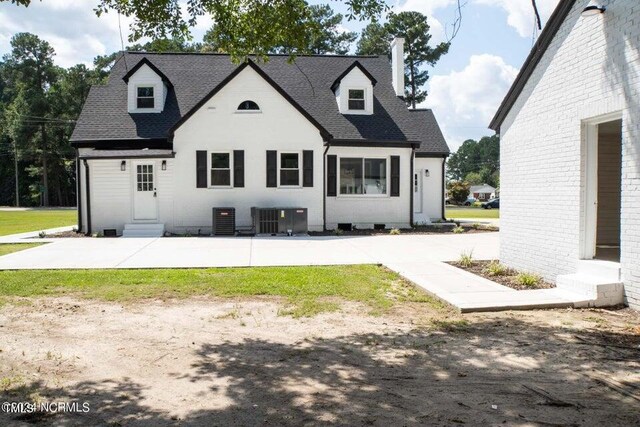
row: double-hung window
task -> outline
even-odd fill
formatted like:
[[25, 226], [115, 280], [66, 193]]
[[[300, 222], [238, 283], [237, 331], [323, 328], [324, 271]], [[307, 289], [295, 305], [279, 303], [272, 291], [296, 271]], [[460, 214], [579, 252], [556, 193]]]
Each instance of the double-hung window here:
[[300, 186], [300, 158], [299, 153], [280, 153], [280, 186]]
[[153, 86], [137, 86], [137, 92], [136, 107], [139, 109], [152, 109], [155, 107], [154, 88]]
[[376, 158], [340, 158], [340, 195], [383, 195], [387, 194], [387, 160]]
[[221, 153], [211, 153], [211, 186], [216, 187], [231, 187], [231, 162], [229, 153], [219, 152]]
[[348, 109], [356, 111], [356, 110], [361, 111], [365, 110], [365, 89], [348, 89]]

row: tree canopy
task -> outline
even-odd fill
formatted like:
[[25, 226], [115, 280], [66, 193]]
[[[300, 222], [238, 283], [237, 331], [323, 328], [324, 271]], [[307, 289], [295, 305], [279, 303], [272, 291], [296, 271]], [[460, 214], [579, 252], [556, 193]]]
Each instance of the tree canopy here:
[[499, 155], [500, 151], [498, 134], [481, 138], [478, 142], [471, 139], [465, 141], [455, 153], [451, 155], [447, 163], [447, 171], [449, 179], [454, 180], [464, 180], [474, 185], [483, 184], [488, 184], [498, 188], [499, 184]]
[[390, 40], [396, 36], [405, 38], [405, 99], [408, 105], [414, 108], [426, 99], [427, 93], [423, 88], [429, 77], [428, 71], [422, 67], [427, 64], [432, 66], [436, 64], [440, 57], [448, 52], [450, 46], [449, 42], [443, 42], [434, 47], [430, 45], [432, 36], [429, 34], [430, 28], [427, 17], [419, 12], [402, 12], [397, 14], [390, 13], [386, 24], [382, 25], [376, 22], [371, 23], [364, 29], [357, 46], [357, 53], [364, 55], [390, 55]]

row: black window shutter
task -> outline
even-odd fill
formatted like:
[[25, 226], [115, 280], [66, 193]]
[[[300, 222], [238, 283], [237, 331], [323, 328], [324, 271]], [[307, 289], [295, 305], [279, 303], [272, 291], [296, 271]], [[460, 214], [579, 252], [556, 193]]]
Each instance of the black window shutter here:
[[303, 153], [303, 187], [313, 187], [313, 151], [309, 150], [305, 150]]
[[267, 168], [266, 185], [268, 187], [277, 187], [277, 152], [268, 150], [266, 153], [266, 160]]
[[196, 170], [197, 174], [196, 179], [196, 188], [207, 188], [207, 151], [202, 151], [198, 150], [196, 153]]
[[400, 197], [400, 156], [391, 156], [391, 197]]
[[337, 196], [337, 155], [327, 155], [327, 196]]
[[233, 186], [239, 188], [244, 187], [244, 150], [233, 150], [233, 163], [234, 167]]

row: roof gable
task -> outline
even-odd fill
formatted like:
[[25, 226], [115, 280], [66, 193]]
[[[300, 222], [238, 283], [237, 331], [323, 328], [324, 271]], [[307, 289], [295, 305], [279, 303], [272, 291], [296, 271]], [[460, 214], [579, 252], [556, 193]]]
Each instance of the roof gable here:
[[125, 83], [128, 83], [129, 79], [143, 66], [146, 65], [159, 76], [166, 85], [170, 88], [172, 87], [172, 83], [165, 74], [160, 71], [148, 58], [143, 58], [130, 70], [122, 78]]
[[517, 100], [541, 59], [547, 50], [564, 21], [575, 4], [575, 0], [562, 0], [559, 3], [529, 54], [515, 80], [501, 104], [488, 127], [498, 133], [505, 118]]
[[335, 91], [339, 86], [342, 80], [348, 75], [349, 75], [354, 68], [358, 68], [371, 82], [374, 87], [376, 85], [377, 81], [371, 74], [360, 62], [356, 60], [335, 80], [330, 89], [335, 92]]
[[203, 98], [192, 108], [182, 116], [182, 117], [170, 130], [170, 139], [172, 139], [176, 130], [183, 124], [198, 110], [205, 104], [247, 67], [251, 68], [276, 90], [283, 97], [319, 130], [324, 140], [330, 139], [332, 135], [314, 118], [303, 108], [284, 90], [259, 67], [250, 59], [239, 66]]

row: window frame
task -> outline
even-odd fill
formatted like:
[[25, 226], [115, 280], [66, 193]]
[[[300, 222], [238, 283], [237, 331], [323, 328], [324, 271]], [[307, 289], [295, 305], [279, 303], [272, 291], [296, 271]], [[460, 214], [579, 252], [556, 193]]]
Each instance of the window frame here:
[[[235, 113], [240, 114], [258, 114], [262, 113], [262, 110], [259, 104], [255, 101], [251, 99], [245, 99], [239, 103], [235, 110]], [[252, 102], [258, 106], [258, 110], [252, 109], [242, 110], [237, 107], [240, 107], [244, 102], [248, 102], [246, 101], [250, 101]]]
[[[277, 151], [277, 180], [278, 188], [292, 189], [293, 188], [303, 188], [302, 184], [302, 175], [303, 171], [302, 162], [302, 151], [288, 151]], [[285, 185], [281, 184], [281, 171], [283, 170], [282, 165], [282, 154], [297, 154], [298, 164], [297, 171], [298, 169], [298, 184], [294, 185]], [[286, 170], [296, 170], [293, 168], [283, 168]]]
[[[138, 111], [151, 111], [156, 110], [156, 85], [144, 83], [140, 83], [135, 85], [135, 109]], [[138, 94], [138, 90], [143, 88], [151, 88], [153, 92], [153, 96], [149, 97], [140, 97]], [[146, 99], [153, 99], [153, 107], [139, 107], [138, 102], [139, 98]]]
[[[349, 87], [347, 90], [347, 104], [346, 102], [347, 111], [351, 112], [355, 112], [362, 113], [367, 112], [367, 87]], [[351, 91], [363, 91], [363, 99], [353, 99], [355, 101], [363, 101], [363, 109], [353, 109], [349, 106], [352, 99], [350, 94]]]
[[[337, 186], [336, 197], [343, 198], [386, 198], [390, 197], [390, 156], [372, 156], [347, 155], [343, 156], [338, 156], [337, 161]], [[341, 191], [341, 186], [342, 177], [341, 170], [341, 162], [343, 158], [346, 159], [360, 159], [362, 163], [362, 170], [363, 190], [363, 194], [343, 194]], [[365, 160], [385, 160], [385, 176], [386, 182], [385, 189], [385, 193], [377, 194], [370, 194], [364, 193], [364, 184], [366, 173]]]
[[[232, 151], [224, 150], [216, 150], [214, 151], [208, 151], [208, 187], [214, 189], [230, 189], [234, 188], [233, 171], [234, 171], [233, 156]], [[212, 172], [214, 170], [226, 170], [228, 169], [229, 173], [229, 185], [213, 185]], [[227, 168], [213, 168], [212, 154], [224, 154], [228, 155], [229, 161], [229, 167]]]

